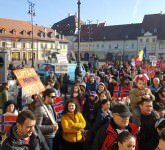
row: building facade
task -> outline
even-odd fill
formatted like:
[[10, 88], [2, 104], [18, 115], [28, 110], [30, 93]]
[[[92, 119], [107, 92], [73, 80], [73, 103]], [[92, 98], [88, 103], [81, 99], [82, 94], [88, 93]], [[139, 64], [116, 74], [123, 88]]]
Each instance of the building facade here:
[[6, 19], [0, 18], [0, 51], [7, 51], [8, 53], [8, 57], [9, 61], [15, 60], [18, 61], [27, 60], [27, 61], [32, 59], [32, 54], [35, 62], [36, 61], [37, 61], [46, 59], [54, 57], [54, 54], [58, 53], [67, 54], [68, 48], [68, 40], [65, 39], [64, 36], [58, 33], [54, 30], [50, 28], [36, 25], [33, 25], [33, 31], [31, 22], [22, 21]]

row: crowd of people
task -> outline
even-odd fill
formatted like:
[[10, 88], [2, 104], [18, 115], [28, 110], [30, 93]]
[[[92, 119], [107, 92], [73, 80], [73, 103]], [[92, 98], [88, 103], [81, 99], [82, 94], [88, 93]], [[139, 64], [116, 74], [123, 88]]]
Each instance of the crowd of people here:
[[[9, 100], [8, 83], [3, 84], [0, 90], [0, 106], [3, 115], [16, 115], [17, 117], [16, 122], [13, 124], [8, 132], [1, 132], [2, 138], [3, 136], [1, 150], [12, 150], [16, 149], [21, 150], [27, 149], [28, 150], [91, 150], [157, 150], [155, 149], [163, 150], [165, 143], [165, 74], [160, 71], [155, 71], [154, 77], [150, 77], [139, 68], [134, 67], [129, 64], [106, 64], [99, 68], [95, 68], [87, 70], [86, 74], [83, 78], [81, 70], [77, 72], [74, 85], [70, 85], [69, 80], [69, 75], [63, 74], [59, 77], [55, 76], [53, 71], [50, 71], [50, 74], [44, 82], [45, 88], [44, 92], [27, 97], [25, 105], [22, 103], [23, 99], [23, 91], [18, 84], [17, 96], [17, 100]], [[57, 97], [62, 97], [63, 103], [63, 111], [59, 119], [55, 108], [54, 107], [54, 102]]]

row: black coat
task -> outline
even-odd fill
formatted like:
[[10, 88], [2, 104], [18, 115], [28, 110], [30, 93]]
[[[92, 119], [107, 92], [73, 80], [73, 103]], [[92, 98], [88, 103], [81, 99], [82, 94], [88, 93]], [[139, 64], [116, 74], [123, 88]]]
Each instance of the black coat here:
[[9, 133], [9, 134], [3, 143], [2, 146], [1, 150], [49, 150], [49, 148], [45, 140], [45, 139], [40, 130], [38, 127], [35, 127], [35, 131], [32, 134], [30, 138], [30, 144], [25, 144], [23, 140], [19, 138], [16, 132], [16, 125], [13, 125], [10, 130]]

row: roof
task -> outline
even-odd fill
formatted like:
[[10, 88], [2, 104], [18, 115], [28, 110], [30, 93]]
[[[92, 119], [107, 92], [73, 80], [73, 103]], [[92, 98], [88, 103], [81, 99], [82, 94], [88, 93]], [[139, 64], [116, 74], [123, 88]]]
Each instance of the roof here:
[[[32, 31], [32, 23], [27, 21], [23, 21], [8, 19], [0, 18], [0, 32], [1, 30], [0, 36], [3, 37], [3, 36], [5, 37], [16, 37], [24, 39], [31, 39], [31, 34], [30, 34]], [[59, 39], [55, 38], [56, 37], [51, 38], [51, 33], [54, 37], [55, 33], [54, 35], [54, 30], [48, 27], [41, 26], [35, 25], [33, 25], [33, 35], [34, 39], [38, 39], [43, 40], [53, 41], [55, 40], [60, 41]], [[41, 37], [41, 32], [44, 36], [47, 32], [47, 37]], [[2, 30], [5, 30], [5, 34], [4, 35], [2, 34]], [[13, 31], [16, 31], [16, 35], [13, 34]], [[23, 32], [25, 32], [25, 35], [23, 35]]]
[[[67, 36], [75, 35], [76, 34], [76, 30], [78, 27], [78, 19], [77, 15], [74, 15], [70, 16], [56, 23], [52, 26], [52, 29], [55, 30], [61, 34]], [[80, 25], [84, 24], [84, 22], [80, 20]]]

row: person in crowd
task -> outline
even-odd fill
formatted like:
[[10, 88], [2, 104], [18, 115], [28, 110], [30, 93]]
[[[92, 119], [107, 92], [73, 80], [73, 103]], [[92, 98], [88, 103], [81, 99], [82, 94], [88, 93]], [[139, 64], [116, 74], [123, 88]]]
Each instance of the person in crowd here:
[[107, 99], [110, 100], [112, 99], [110, 93], [106, 88], [105, 84], [102, 82], [101, 81], [98, 85], [97, 94], [99, 98], [101, 96], [99, 95], [103, 92], [105, 92]]
[[61, 95], [60, 87], [60, 83], [58, 82], [56, 82], [54, 86], [55, 93], [57, 97], [60, 97]]
[[0, 87], [0, 108], [1, 110], [2, 108], [4, 113], [4, 108], [5, 106], [4, 107], [5, 103], [9, 100], [9, 93], [8, 89], [9, 89], [8, 83], [3, 83]]
[[80, 108], [80, 112], [83, 112], [84, 108], [85, 101], [85, 97], [82, 92], [79, 85], [74, 85], [71, 93], [71, 97], [70, 98], [76, 101], [78, 104]]
[[84, 82], [82, 82], [79, 84], [80, 88], [80, 89], [82, 93], [82, 95], [86, 96], [86, 83]]
[[26, 150], [49, 150], [49, 148], [42, 133], [38, 127], [36, 125], [36, 119], [33, 113], [29, 110], [25, 110], [20, 113], [19, 114], [16, 121], [16, 124], [13, 125], [10, 130], [8, 136], [3, 143], [2, 146], [1, 150]]
[[94, 125], [94, 131], [97, 131], [100, 127], [109, 122], [112, 117], [112, 114], [110, 110], [110, 101], [107, 99], [103, 99], [101, 102], [101, 107], [98, 111], [97, 116], [96, 114], [96, 119]]
[[17, 117], [18, 113], [18, 112], [15, 102], [11, 100], [10, 100], [6, 102], [5, 105], [4, 110], [4, 114], [2, 115], [16, 115]]
[[86, 87], [86, 91], [88, 92], [92, 91], [96, 91], [98, 88], [98, 84], [95, 79], [95, 77], [92, 73], [90, 76], [90, 80], [91, 81], [87, 82]]
[[82, 114], [79, 110], [79, 106], [78, 105], [75, 101], [71, 99], [66, 102], [64, 109], [64, 111], [61, 118], [62, 131], [63, 145], [63, 150], [69, 150], [67, 149], [76, 150], [82, 150], [83, 148], [82, 132], [83, 132], [86, 125], [86, 122]]
[[75, 81], [76, 80], [78, 80], [76, 79], [83, 81], [83, 77], [82, 72], [81, 70], [78, 70], [76, 77]]
[[[153, 80], [153, 85], [152, 83], [149, 87], [152, 93], [155, 97], [157, 97], [158, 90], [159, 90], [162, 85], [161, 86], [160, 79], [158, 77], [154, 77]], [[158, 99], [154, 99], [156, 100]]]
[[35, 110], [35, 108], [41, 105], [39, 99], [38, 95], [36, 94], [35, 94], [31, 96], [33, 100], [29, 105], [28, 103], [28, 109], [32, 111], [33, 113]]
[[[44, 102], [46, 109], [47, 107], [48, 112], [47, 113], [43, 105], [40, 104], [40, 106], [36, 107], [34, 112], [36, 117], [36, 123], [41, 130], [45, 138], [50, 150], [54, 150], [55, 149], [54, 140], [56, 133], [58, 129], [58, 125], [56, 121], [56, 113], [52, 105], [54, 103], [54, 99], [56, 98], [55, 92], [53, 88], [49, 88], [51, 89], [46, 89], [43, 95], [44, 97]], [[50, 115], [54, 122], [52, 122], [49, 116]], [[49, 115], [48, 114], [49, 112]]]
[[68, 92], [69, 81], [69, 77], [66, 72], [65, 75], [63, 72], [60, 77], [60, 90], [63, 97], [64, 95], [65, 101], [66, 99], [66, 95]]
[[161, 131], [161, 133], [158, 146], [157, 147], [155, 150], [164, 150], [165, 146], [165, 129]]
[[137, 125], [129, 122], [130, 118], [132, 115], [128, 107], [125, 105], [118, 103], [119, 104], [114, 104], [111, 110], [112, 110], [112, 112], [113, 118], [106, 124], [99, 129], [96, 133], [92, 148], [92, 150], [106, 150], [107, 148], [111, 148], [111, 147], [114, 143], [116, 140], [119, 134], [124, 131], [128, 131], [133, 134], [136, 138], [136, 146], [137, 150], [138, 150], [138, 146], [137, 135], [139, 131], [140, 127]]
[[99, 103], [100, 103], [105, 99], [107, 99], [106, 93], [104, 91], [100, 93], [98, 99], [99, 99]]
[[45, 88], [47, 89], [52, 88], [54, 88], [55, 82], [53, 79], [48, 79], [47, 82], [47, 84]]
[[94, 131], [94, 125], [96, 118], [97, 113], [100, 107], [100, 104], [98, 100], [98, 96], [96, 92], [95, 91], [91, 91], [89, 96], [90, 97], [86, 99], [84, 107], [84, 111], [83, 114], [87, 124], [86, 127], [86, 128], [88, 131], [88, 141], [91, 143], [93, 141]]
[[142, 98], [138, 105], [138, 107], [135, 107], [132, 111], [133, 115], [132, 118], [132, 122], [140, 126], [140, 131], [138, 135], [139, 147], [140, 150], [154, 150], [156, 148], [158, 140], [158, 136], [155, 128], [155, 124], [156, 122], [159, 118], [159, 116], [155, 110], [153, 110], [153, 100], [151, 99], [146, 99]]
[[135, 150], [136, 146], [136, 140], [135, 136], [133, 136], [130, 132], [126, 131], [121, 132], [118, 136], [116, 142], [111, 146], [113, 147], [106, 149], [109, 150]]
[[156, 112], [157, 110], [158, 115], [159, 113], [160, 118], [164, 118], [165, 116], [165, 105], [164, 104], [160, 102], [157, 102], [153, 104], [153, 107]]
[[114, 87], [118, 85], [117, 78], [116, 76], [112, 76], [109, 81], [107, 87], [107, 88], [109, 91], [111, 95], [112, 96], [113, 96], [114, 88]]
[[100, 76], [95, 76], [95, 80], [98, 84], [102, 81], [101, 80]]
[[90, 81], [90, 72], [86, 72], [86, 73], [84, 77], [84, 82], [86, 83]]
[[156, 129], [159, 136], [161, 135], [161, 131], [165, 129], [165, 118], [161, 118], [157, 120], [155, 124], [155, 129]]
[[148, 77], [147, 79], [146, 75], [142, 74], [144, 75], [140, 74], [142, 75], [137, 75], [137, 77], [135, 79], [136, 83], [136, 87], [131, 89], [129, 93], [129, 96], [131, 101], [131, 105], [132, 107], [137, 106], [138, 102], [142, 101], [141, 100], [141, 98], [150, 99], [155, 100], [155, 96], [152, 94], [150, 89], [146, 87], [148, 86], [147, 85]]
[[55, 84], [57, 82], [57, 78], [54, 74], [54, 71], [50, 71], [49, 75], [46, 79], [45, 81], [45, 85], [49, 85], [48, 84], [49, 79], [52, 79], [54, 82]]
[[158, 91], [157, 98], [156, 96], [156, 101], [163, 103], [165, 106], [165, 86], [164, 86], [160, 87], [160, 89]]

